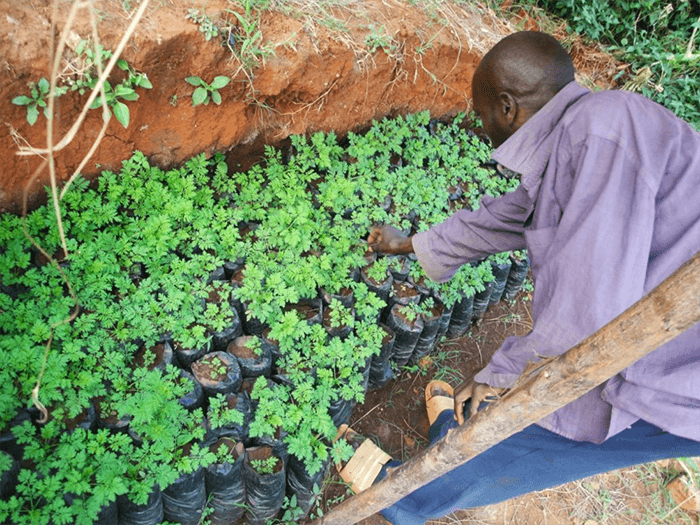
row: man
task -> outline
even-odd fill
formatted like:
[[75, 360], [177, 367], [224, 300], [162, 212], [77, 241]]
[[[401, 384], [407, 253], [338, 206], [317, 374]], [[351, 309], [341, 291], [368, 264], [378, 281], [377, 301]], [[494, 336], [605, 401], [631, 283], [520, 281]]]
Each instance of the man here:
[[[473, 78], [473, 106], [495, 148], [493, 158], [504, 167], [521, 175], [518, 189], [498, 198], [485, 197], [476, 212], [462, 210], [428, 231], [407, 238], [388, 225], [375, 229], [367, 239], [373, 250], [385, 253], [415, 253], [428, 276], [437, 281], [449, 280], [459, 266], [493, 253], [526, 248], [531, 259], [534, 282], [533, 329], [526, 337], [508, 337], [487, 366], [454, 394], [454, 411], [443, 411], [430, 429], [434, 439], [464, 420], [463, 403], [471, 398], [470, 413], [474, 414], [486, 398], [511, 386], [529, 361], [561, 354], [624, 311], [700, 250], [700, 134], [667, 110], [637, 94], [617, 91], [590, 92], [574, 81], [574, 67], [567, 53], [552, 36], [536, 32], [520, 32], [502, 39], [482, 60]], [[398, 502], [382, 512], [393, 524], [418, 524], [461, 508], [481, 506], [604, 471], [663, 458], [700, 455], [700, 328], [700, 323], [570, 404]]]

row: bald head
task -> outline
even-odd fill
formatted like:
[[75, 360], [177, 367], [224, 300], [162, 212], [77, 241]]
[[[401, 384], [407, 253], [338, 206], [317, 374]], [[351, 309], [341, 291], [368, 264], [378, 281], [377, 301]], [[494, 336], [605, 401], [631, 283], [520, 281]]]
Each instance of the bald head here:
[[[554, 38], [544, 33], [529, 31], [523, 31], [508, 36], [501, 40], [484, 56], [475, 73], [473, 81], [474, 104], [477, 111], [481, 114], [487, 132], [497, 146], [513, 133], [529, 118], [548, 102], [557, 92], [574, 79], [574, 67], [568, 54]], [[495, 111], [496, 122], [492, 122], [497, 128], [492, 131], [488, 129], [484, 113]]]

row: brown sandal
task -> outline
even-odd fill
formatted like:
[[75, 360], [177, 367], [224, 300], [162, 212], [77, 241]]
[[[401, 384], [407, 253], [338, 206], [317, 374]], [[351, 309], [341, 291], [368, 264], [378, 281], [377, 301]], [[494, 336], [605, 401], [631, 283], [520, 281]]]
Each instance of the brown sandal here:
[[336, 468], [339, 472], [341, 477], [351, 488], [356, 494], [365, 490], [371, 486], [385, 464], [392, 458], [379, 448], [372, 440], [360, 435], [347, 425], [341, 425], [336, 440], [344, 437], [355, 450], [353, 457], [344, 465], [336, 463]]
[[442, 381], [434, 380], [429, 383], [426, 387], [425, 392], [426, 408], [430, 425], [432, 425], [442, 411], [449, 409], [454, 410], [454, 390], [450, 385]]

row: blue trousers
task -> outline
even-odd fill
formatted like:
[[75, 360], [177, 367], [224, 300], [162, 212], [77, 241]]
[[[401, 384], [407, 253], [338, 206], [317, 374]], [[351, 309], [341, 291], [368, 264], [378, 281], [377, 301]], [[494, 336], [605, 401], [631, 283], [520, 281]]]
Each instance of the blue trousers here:
[[[633, 465], [662, 459], [700, 455], [700, 442], [676, 436], [640, 420], [630, 428], [612, 437], [600, 445], [567, 439], [536, 425], [529, 426], [448, 473], [413, 492], [380, 513], [394, 525], [422, 525], [429, 519], [436, 519], [458, 510], [489, 505], [530, 492], [540, 490], [596, 474]], [[452, 409], [441, 413], [430, 429], [431, 444], [443, 437], [449, 429], [457, 426]], [[397, 466], [400, 462], [390, 462], [387, 466]]]

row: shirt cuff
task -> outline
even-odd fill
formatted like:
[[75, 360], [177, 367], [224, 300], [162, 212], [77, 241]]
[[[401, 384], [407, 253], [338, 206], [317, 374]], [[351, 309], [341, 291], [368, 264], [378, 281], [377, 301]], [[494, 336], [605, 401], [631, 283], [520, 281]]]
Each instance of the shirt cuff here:
[[431, 230], [419, 232], [412, 236], [412, 244], [414, 251], [419, 263], [426, 274], [432, 280], [438, 282], [447, 282], [454, 274], [457, 269], [451, 269], [440, 263], [433, 254], [434, 252], [431, 248]]
[[509, 388], [513, 386], [519, 377], [519, 374], [503, 373], [496, 373], [492, 371], [490, 366], [488, 365], [474, 376], [474, 381], [478, 383], [486, 384], [495, 388]]

